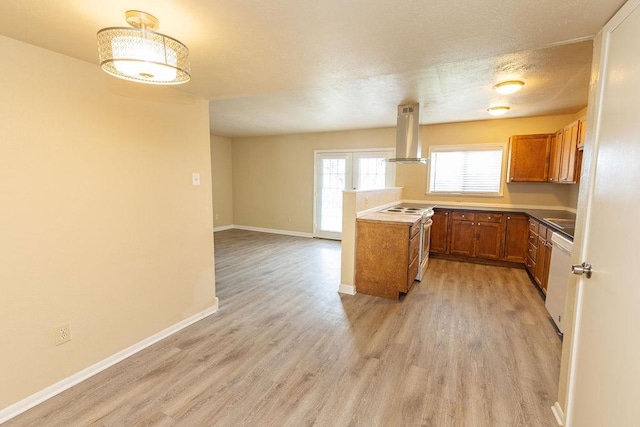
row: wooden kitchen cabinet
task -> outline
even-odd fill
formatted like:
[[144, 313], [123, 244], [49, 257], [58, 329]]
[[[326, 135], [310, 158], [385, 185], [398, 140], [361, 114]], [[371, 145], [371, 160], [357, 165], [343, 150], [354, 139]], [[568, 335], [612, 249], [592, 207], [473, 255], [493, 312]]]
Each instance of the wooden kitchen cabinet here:
[[479, 213], [476, 215], [477, 229], [477, 236], [474, 256], [487, 259], [499, 259], [502, 257], [503, 235], [503, 215], [496, 213]]
[[563, 142], [563, 130], [560, 130], [552, 137], [549, 170], [549, 182], [556, 182], [560, 181], [561, 167], [562, 148]]
[[431, 228], [430, 253], [438, 254], [439, 253], [448, 253], [449, 222], [451, 214], [450, 210], [445, 210], [435, 209], [432, 219], [433, 222]]
[[577, 143], [578, 150], [582, 150], [584, 147], [585, 139], [586, 135], [587, 123], [586, 117], [583, 117], [578, 120], [579, 125], [578, 140], [578, 145]]
[[551, 252], [551, 240], [552, 231], [545, 226], [534, 219], [529, 219], [529, 238], [527, 254], [525, 265], [527, 269], [544, 294], [546, 294], [549, 272]]
[[534, 279], [540, 287], [544, 294], [546, 294], [549, 274], [551, 251], [551, 241], [550, 241], [552, 232], [546, 227], [540, 224], [538, 229], [537, 252], [536, 268], [534, 274]]
[[579, 131], [579, 121], [576, 121], [565, 127], [563, 131], [562, 145], [560, 161], [560, 174], [558, 183], [576, 183], [577, 181], [576, 166], [577, 162]]
[[359, 293], [395, 299], [399, 299], [399, 294], [408, 292], [418, 272], [419, 265], [420, 219], [413, 223], [404, 223], [381, 221], [375, 221], [359, 218], [357, 222], [355, 287]]
[[449, 246], [449, 254], [460, 255], [470, 257], [474, 256], [474, 249], [476, 237], [475, 222], [475, 214], [470, 212], [463, 212], [455, 211], [452, 213]]
[[526, 254], [525, 265], [532, 277], [535, 275], [537, 258], [538, 230], [539, 222], [531, 218], [529, 218], [529, 235], [527, 245], [527, 252]]
[[494, 259], [500, 259], [502, 254], [503, 215], [498, 213], [478, 213], [462, 211], [460, 212], [452, 212], [449, 248], [449, 254], [475, 258]]
[[512, 262], [525, 263], [525, 258], [528, 246], [529, 227], [528, 216], [516, 214], [507, 214], [505, 224], [505, 233], [503, 256], [503, 260]]
[[532, 134], [530, 135], [515, 135], [510, 138], [510, 150], [509, 165], [507, 177], [507, 182], [547, 182], [549, 177], [549, 167], [551, 147], [551, 141], [554, 134]]
[[581, 149], [584, 145], [584, 141], [586, 130], [586, 119], [582, 118], [573, 122], [557, 132], [552, 139], [549, 169], [549, 182], [567, 184], [577, 183], [579, 181], [582, 159]]

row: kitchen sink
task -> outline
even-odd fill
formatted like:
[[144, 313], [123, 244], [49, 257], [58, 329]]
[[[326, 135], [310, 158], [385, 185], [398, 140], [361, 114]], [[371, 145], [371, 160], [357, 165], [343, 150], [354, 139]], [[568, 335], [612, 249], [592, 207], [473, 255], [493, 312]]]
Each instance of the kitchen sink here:
[[552, 224], [561, 229], [570, 228], [572, 229], [575, 228], [575, 220], [573, 219], [561, 218], [554, 218], [550, 217], [552, 218], [542, 218], [546, 221]]

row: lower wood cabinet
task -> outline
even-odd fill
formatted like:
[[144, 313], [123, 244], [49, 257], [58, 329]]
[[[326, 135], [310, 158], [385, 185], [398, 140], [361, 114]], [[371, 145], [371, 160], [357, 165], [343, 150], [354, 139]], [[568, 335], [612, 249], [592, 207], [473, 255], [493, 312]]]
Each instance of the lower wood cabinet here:
[[551, 241], [552, 231], [539, 222], [533, 219], [529, 219], [529, 238], [527, 254], [525, 265], [531, 275], [542, 291], [546, 295], [549, 274], [551, 251], [552, 246]]
[[470, 257], [474, 257], [476, 237], [475, 213], [469, 212], [463, 212], [453, 211], [451, 219], [449, 249], [450, 254]]
[[529, 217], [525, 215], [515, 214], [507, 214], [505, 224], [505, 238], [503, 258], [506, 261], [521, 263], [525, 263], [525, 258], [528, 246], [529, 224]]
[[448, 210], [436, 210], [432, 218], [431, 234], [430, 239], [430, 253], [443, 254], [448, 252], [449, 221], [449, 219], [451, 212]]
[[376, 221], [371, 221], [359, 218], [357, 224], [355, 286], [358, 293], [366, 294], [394, 299], [398, 299], [401, 292], [406, 294], [412, 285], [420, 267], [419, 255], [420, 233], [420, 222], [399, 224], [394, 222]]
[[491, 259], [500, 259], [502, 256], [503, 234], [503, 214], [497, 213], [477, 213], [464, 211], [462, 212], [453, 212], [451, 216], [450, 243], [450, 254], [476, 258]]
[[525, 264], [528, 250], [529, 216], [525, 214], [498, 212], [486, 212], [446, 209], [436, 209], [433, 219], [432, 232], [431, 254], [449, 256], [453, 258], [502, 261], [512, 263]]

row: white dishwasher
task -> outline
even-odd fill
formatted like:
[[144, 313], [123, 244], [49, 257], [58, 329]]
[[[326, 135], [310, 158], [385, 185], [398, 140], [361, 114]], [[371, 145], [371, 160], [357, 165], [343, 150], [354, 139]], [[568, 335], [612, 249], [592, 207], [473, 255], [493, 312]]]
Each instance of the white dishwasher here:
[[563, 322], [563, 318], [565, 309], [569, 276], [571, 273], [571, 254], [573, 242], [558, 233], [553, 233], [551, 238], [552, 244], [552, 248], [549, 275], [545, 305], [560, 333], [564, 333]]

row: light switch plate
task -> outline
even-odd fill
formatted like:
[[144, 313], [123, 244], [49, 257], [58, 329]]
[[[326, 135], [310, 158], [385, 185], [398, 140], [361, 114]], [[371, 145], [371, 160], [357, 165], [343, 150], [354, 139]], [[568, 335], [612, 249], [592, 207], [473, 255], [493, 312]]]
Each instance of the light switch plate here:
[[199, 186], [200, 184], [200, 174], [198, 173], [192, 173], [192, 185], [195, 186]]

